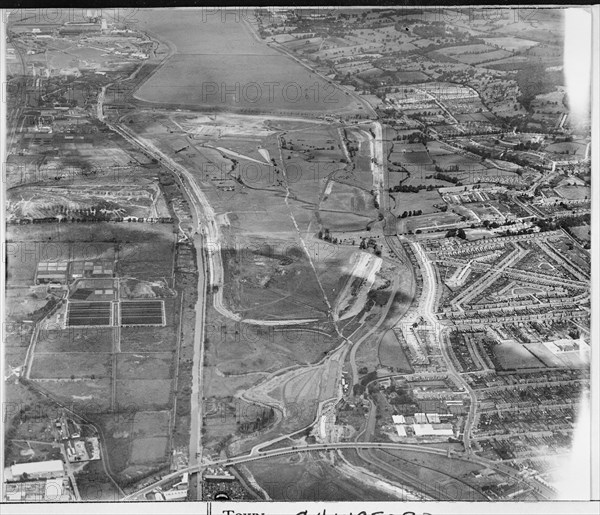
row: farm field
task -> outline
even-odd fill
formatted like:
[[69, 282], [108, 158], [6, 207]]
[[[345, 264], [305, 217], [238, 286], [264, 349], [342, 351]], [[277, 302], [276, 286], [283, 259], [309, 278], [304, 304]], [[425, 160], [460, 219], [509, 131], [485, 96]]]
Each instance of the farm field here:
[[437, 190], [426, 191], [422, 189], [419, 193], [401, 192], [390, 193], [390, 197], [395, 200], [392, 206], [392, 211], [394, 215], [398, 217], [405, 211], [422, 210], [423, 214], [435, 213], [439, 211], [434, 205], [444, 205], [444, 202]]
[[149, 327], [140, 326], [126, 327], [121, 327], [121, 347], [123, 352], [164, 352], [174, 350], [177, 340], [177, 335], [176, 326], [169, 324], [165, 327], [159, 327], [155, 326]]
[[172, 392], [172, 380], [168, 379], [124, 379], [115, 381], [117, 390], [116, 401], [119, 406], [133, 406], [138, 410], [164, 410], [172, 407], [171, 390]]
[[164, 325], [164, 305], [162, 301], [123, 301], [119, 303], [120, 315], [120, 325]]
[[67, 310], [67, 326], [107, 326], [112, 325], [112, 304], [109, 302], [69, 302]]
[[100, 353], [70, 352], [68, 353], [52, 353], [36, 354], [33, 360], [31, 375], [32, 379], [57, 379], [80, 378], [101, 379], [110, 376], [109, 361], [110, 353]]
[[147, 378], [154, 378], [158, 380], [169, 379], [171, 375], [172, 361], [173, 355], [170, 353], [154, 353], [150, 354], [147, 353], [143, 354], [120, 354], [117, 359], [117, 379], [143, 380]]
[[396, 71], [395, 75], [397, 79], [400, 84], [405, 83], [409, 83], [420, 82], [424, 80], [427, 80], [428, 76], [420, 71]]
[[[18, 260], [10, 263], [16, 273], [12, 276], [16, 283], [32, 286], [38, 260], [69, 260], [68, 276], [75, 273], [72, 263], [89, 263], [95, 278], [84, 276], [71, 286], [70, 298], [62, 310], [67, 314], [66, 327], [49, 322], [40, 329], [31, 360], [29, 379], [36, 388], [84, 414], [96, 423], [104, 426], [107, 418], [123, 418], [125, 412], [152, 412], [159, 409], [169, 421], [170, 413], [161, 411], [172, 409], [173, 379], [176, 365], [174, 361], [178, 330], [180, 300], [168, 285], [172, 283], [174, 241], [172, 228], [166, 224], [115, 225], [100, 222], [92, 224], [63, 224], [61, 229], [52, 224], [44, 224], [43, 230], [37, 226], [10, 226], [15, 243], [31, 239], [36, 252], [26, 264], [17, 268]], [[171, 427], [163, 422], [154, 434], [145, 427], [148, 420], [142, 419], [135, 429], [123, 425], [123, 420], [117, 421], [112, 432], [105, 434], [111, 469], [122, 483], [143, 477], [166, 463], [170, 451], [169, 434]], [[101, 327], [115, 322], [117, 281], [113, 276], [123, 270], [136, 271], [136, 276], [128, 275], [126, 281], [132, 293], [147, 285], [153, 295], [165, 295], [163, 299], [122, 301], [122, 323], [166, 323], [166, 327]], [[161, 269], [161, 281], [147, 281], [154, 278], [152, 265]], [[88, 491], [86, 476], [82, 478], [83, 488]]]
[[483, 39], [490, 45], [497, 46], [505, 50], [512, 51], [519, 51], [530, 48], [539, 44], [539, 42], [520, 38], [508, 37], [487, 37]]
[[39, 335], [36, 346], [36, 353], [85, 352], [109, 352], [112, 345], [113, 330], [108, 328], [75, 328], [42, 330]]

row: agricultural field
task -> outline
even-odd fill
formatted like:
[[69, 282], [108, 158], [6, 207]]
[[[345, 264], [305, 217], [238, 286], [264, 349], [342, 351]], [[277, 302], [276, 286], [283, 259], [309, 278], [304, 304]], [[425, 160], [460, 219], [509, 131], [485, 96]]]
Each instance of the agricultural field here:
[[[11, 226], [10, 235], [15, 245], [15, 259], [9, 262], [9, 275], [16, 285], [33, 292], [45, 290], [45, 286], [33, 286], [37, 262], [45, 260], [71, 261], [66, 276], [73, 282], [69, 291], [69, 299], [61, 309], [66, 315], [66, 329], [54, 323], [44, 323], [38, 333], [26, 374], [36, 388], [84, 413], [104, 428], [108, 418], [120, 419], [127, 410], [148, 412], [152, 418], [155, 409], [169, 417], [172, 401], [180, 301], [172, 287], [174, 245], [172, 229], [166, 224], [140, 224], [120, 226], [113, 224], [87, 224], [44, 224], [43, 228], [35, 225]], [[168, 424], [161, 423], [161, 429], [148, 435], [143, 419], [132, 432], [117, 421], [113, 432], [106, 435], [111, 469], [123, 483], [140, 478], [166, 463], [170, 450]], [[125, 297], [139, 298], [144, 292], [153, 294], [151, 299], [117, 301], [117, 281], [124, 281]], [[117, 324], [117, 303], [121, 304], [121, 323], [159, 324], [159, 327], [103, 327]], [[17, 251], [25, 240], [35, 252], [25, 262]], [[56, 300], [46, 294], [39, 309], [45, 315]], [[124, 279], [117, 277], [122, 270], [136, 273]], [[160, 266], [162, 280], [154, 280], [153, 273]], [[86, 487], [87, 473], [82, 476], [82, 484]], [[28, 302], [34, 308], [36, 295]], [[74, 273], [84, 277], [73, 280]], [[80, 263], [80, 271], [73, 267]]]
[[410, 83], [414, 83], [423, 81], [428, 79], [427, 75], [420, 71], [397, 71], [395, 74], [397, 80], [399, 84]]
[[123, 301], [119, 303], [120, 324], [125, 326], [154, 325], [164, 325], [165, 316], [164, 311], [164, 305], [162, 301]]
[[392, 213], [397, 217], [401, 216], [404, 211], [408, 211], [421, 210], [423, 214], [437, 213], [440, 210], [435, 206], [443, 206], [445, 204], [437, 190], [426, 191], [422, 190], [417, 193], [407, 192], [397, 192], [389, 194], [394, 203], [391, 206]]
[[533, 47], [539, 44], [539, 42], [531, 40], [524, 39], [511, 37], [485, 37], [486, 44], [506, 50], [512, 52], [519, 52]]
[[166, 327], [150, 326], [143, 326], [121, 327], [121, 347], [123, 352], [165, 352], [174, 350], [177, 340], [176, 327], [170, 323]]
[[36, 353], [33, 362], [31, 373], [32, 379], [73, 379], [101, 379], [109, 377], [110, 373], [110, 369], [109, 365], [110, 357], [109, 353], [64, 352], [62, 353], [46, 353], [42, 354]]
[[97, 353], [110, 352], [112, 345], [112, 329], [108, 328], [78, 328], [56, 329], [44, 330], [40, 332], [36, 345], [36, 353], [86, 352]]
[[147, 378], [154, 378], [158, 380], [163, 380], [171, 378], [172, 359], [173, 357], [171, 353], [165, 353], [154, 352], [142, 354], [120, 354], [117, 358], [117, 379], [139, 380], [143, 380]]
[[512, 53], [505, 50], [495, 49], [487, 45], [481, 44], [473, 44], [475, 45], [470, 45], [455, 47], [447, 47], [436, 51], [442, 54], [465, 64], [474, 65], [489, 61], [498, 60], [510, 56]]
[[112, 304], [109, 302], [69, 302], [67, 309], [67, 326], [108, 326], [112, 325]]
[[582, 225], [580, 226], [570, 227], [569, 230], [579, 241], [586, 242], [591, 242], [591, 229], [589, 225]]
[[566, 156], [564, 157], [575, 155], [581, 157], [585, 155], [587, 145], [585, 143], [575, 142], [558, 142], [556, 143], [552, 143], [544, 147], [544, 151], [556, 154], [562, 154]]

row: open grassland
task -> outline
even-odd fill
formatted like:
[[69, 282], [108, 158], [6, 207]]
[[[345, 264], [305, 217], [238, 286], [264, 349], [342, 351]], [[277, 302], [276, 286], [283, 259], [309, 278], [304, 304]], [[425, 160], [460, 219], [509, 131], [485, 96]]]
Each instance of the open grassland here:
[[393, 214], [399, 216], [405, 211], [421, 210], [425, 214], [439, 212], [435, 205], [443, 205], [444, 203], [439, 193], [435, 190], [428, 191], [422, 190], [417, 193], [403, 192], [391, 193], [390, 196], [394, 201], [391, 205]]
[[[356, 109], [351, 98], [336, 86], [310, 71], [289, 57], [262, 42], [252, 34], [252, 30], [245, 21], [229, 19], [223, 21], [218, 17], [205, 17], [199, 12], [176, 11], [161, 14], [161, 24], [144, 13], [140, 18], [140, 28], [146, 27], [160, 38], [170, 41], [176, 48], [175, 53], [135, 92], [135, 97], [145, 102], [213, 108], [228, 110], [247, 109], [272, 112], [283, 111], [317, 112]], [[239, 49], [245, 49], [242, 56]]]
[[48, 353], [34, 357], [31, 375], [32, 379], [67, 379], [72, 377], [83, 378], [100, 378], [109, 377], [110, 371], [109, 365], [110, 355], [107, 353], [96, 353], [92, 354], [83, 352], [69, 353]]
[[207, 337], [209, 346], [214, 349], [217, 369], [224, 374], [236, 376], [258, 372], [271, 372], [297, 364], [308, 364], [317, 362], [330, 350], [337, 344], [337, 339], [329, 335], [327, 331], [320, 328], [303, 327], [284, 329], [239, 324], [234, 326], [230, 324], [214, 327]]
[[98, 328], [70, 328], [66, 329], [42, 330], [39, 334], [36, 345], [36, 354], [49, 353], [74, 352], [84, 352], [95, 353], [110, 352], [112, 346], [113, 336], [113, 329]]
[[168, 450], [170, 415], [169, 411], [148, 411], [131, 404], [127, 404], [128, 410], [119, 413], [99, 415], [95, 418], [101, 426], [106, 440], [112, 471], [116, 474], [119, 481], [124, 484], [143, 477], [159, 467], [164, 467], [168, 457]]
[[169, 325], [165, 327], [125, 327], [121, 329], [121, 348], [123, 352], [166, 352], [174, 350], [177, 340], [177, 331], [175, 325]]
[[[221, 234], [221, 253], [225, 275], [223, 294], [228, 307], [245, 318], [278, 320], [283, 319], [323, 318], [328, 310], [321, 286], [330, 300], [335, 297], [332, 288], [337, 288], [348, 251], [316, 238], [318, 231], [357, 230], [363, 229], [377, 217], [369, 190], [373, 188], [366, 131], [359, 131], [357, 136], [362, 142], [361, 159], [365, 162], [356, 166], [356, 173], [364, 176], [368, 191], [331, 182], [332, 177], [346, 174], [345, 150], [340, 131], [334, 126], [291, 119], [270, 120], [256, 116], [244, 118], [236, 115], [205, 117], [180, 112], [175, 115], [140, 112], [134, 118], [134, 128], [188, 169], [197, 170], [195, 163], [198, 158], [204, 163], [195, 176], [216, 212]], [[173, 145], [171, 131], [176, 126], [194, 136]], [[221, 150], [206, 153], [206, 148]]]
[[[471, 473], [480, 469], [481, 465], [410, 450], [394, 451], [372, 449], [359, 452], [365, 458], [358, 463], [367, 464], [367, 468], [382, 474], [387, 478], [398, 481], [400, 479], [402, 483], [421, 491], [435, 499], [481, 501], [487, 498], [476, 488], [471, 485]], [[398, 470], [400, 475], [395, 474], [393, 470]]]
[[530, 368], [543, 368], [544, 364], [523, 345], [515, 341], [510, 340], [501, 343], [493, 347], [493, 353], [499, 364], [501, 369]]
[[352, 99], [334, 85], [322, 79], [283, 54], [269, 55], [267, 59], [260, 55], [229, 55], [191, 54], [173, 56], [137, 90], [135, 97], [145, 102], [221, 109], [229, 111], [250, 110], [257, 112], [306, 112], [341, 111], [352, 105]]
[[157, 188], [149, 182], [145, 184], [135, 183], [121, 185], [117, 187], [111, 184], [89, 184], [79, 187], [72, 185], [68, 187], [44, 186], [24, 186], [13, 188], [7, 191], [7, 217], [9, 221], [13, 219], [39, 219], [49, 217], [55, 217], [63, 219], [76, 219], [80, 217], [93, 216], [98, 219], [122, 219], [128, 217], [169, 217], [165, 202]]
[[110, 394], [111, 388], [110, 379], [106, 377], [102, 379], [93, 379], [86, 378], [81, 380], [73, 381], [63, 380], [59, 382], [51, 381], [38, 381], [37, 386], [42, 388], [54, 398], [87, 414], [98, 413], [104, 413], [110, 409], [110, 402], [111, 398]]
[[306, 501], [342, 501], [395, 500], [398, 499], [369, 485], [360, 480], [341, 474], [339, 470], [327, 460], [320, 458], [320, 453], [302, 453], [302, 454], [266, 459], [250, 463], [246, 465], [259, 484], [273, 500], [293, 502]]
[[[232, 252], [225, 249], [223, 256], [226, 277], [225, 294], [228, 304], [248, 318], [295, 318], [320, 317], [325, 313], [326, 307], [312, 268], [300, 245], [296, 244], [285, 254], [266, 252]], [[282, 241], [279, 247], [284, 249], [286, 242]]]
[[391, 367], [394, 369], [402, 371], [412, 372], [412, 367], [410, 366], [410, 362], [401, 346], [395, 333], [391, 329], [385, 333], [380, 342], [378, 352], [380, 366]]
[[117, 403], [122, 406], [134, 405], [137, 409], [144, 410], [163, 410], [171, 407], [171, 400], [172, 380], [168, 379], [125, 379], [121, 380], [117, 380]]
[[117, 378], [121, 379], [125, 378], [134, 380], [137, 379], [154, 378], [159, 380], [164, 379], [169, 379], [172, 374], [172, 361], [173, 357], [171, 353], [154, 353], [150, 354], [120, 354], [117, 359]]

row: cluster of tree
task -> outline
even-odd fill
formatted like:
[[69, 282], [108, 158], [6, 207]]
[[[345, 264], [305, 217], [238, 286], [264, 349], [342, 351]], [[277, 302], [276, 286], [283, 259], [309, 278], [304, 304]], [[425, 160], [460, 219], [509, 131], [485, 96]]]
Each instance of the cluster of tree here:
[[461, 186], [462, 184], [457, 177], [449, 175], [439, 170], [443, 170], [441, 168], [436, 165], [435, 168], [437, 172], [435, 175], [435, 179], [440, 180], [444, 180], [444, 181], [452, 183], [458, 186]]
[[372, 238], [361, 238], [361, 241], [359, 245], [359, 248], [365, 250], [369, 248], [375, 248], [377, 244], [375, 240]]
[[563, 80], [553, 72], [547, 72], [545, 64], [541, 61], [532, 61], [529, 66], [522, 68], [516, 72], [515, 79], [518, 85], [521, 94], [518, 98], [519, 102], [529, 111], [533, 100], [539, 95], [554, 91], [556, 86]]
[[372, 248], [374, 252], [375, 255], [380, 256], [381, 254], [381, 249], [378, 245], [374, 238], [361, 238], [361, 243], [360, 241], [359, 247], [360, 249], [365, 250]]
[[420, 131], [416, 131], [410, 134], [397, 135], [394, 139], [396, 141], [403, 141], [407, 140], [409, 144], [410, 143], [421, 143], [426, 144], [429, 140], [425, 134]]
[[404, 218], [412, 216], [417, 216], [422, 215], [422, 210], [415, 210], [413, 211], [405, 211], [398, 217], [400, 218]]
[[491, 222], [488, 220], [484, 220], [482, 224], [485, 228], [490, 228], [494, 229], [500, 227], [500, 224], [497, 222]]
[[268, 409], [264, 409], [258, 417], [253, 421], [240, 422], [238, 427], [240, 432], [246, 434], [258, 431], [266, 427], [273, 421], [275, 417], [275, 413], [273, 407]]
[[376, 379], [377, 379], [377, 372], [375, 371], [371, 371], [366, 374], [361, 378], [360, 383], [361, 385], [365, 386], [370, 382]]
[[331, 243], [336, 244], [339, 242], [338, 238], [332, 237], [328, 228], [325, 228], [324, 231], [320, 229], [317, 235], [318, 238]]
[[464, 229], [460, 228], [458, 229], [451, 229], [447, 231], [446, 236], [447, 237], [457, 237], [462, 239], [466, 239], [466, 235]]
[[421, 190], [427, 187], [424, 185], [410, 185], [398, 184], [400, 185], [392, 186], [387, 190], [391, 193], [401, 192], [404, 193], [417, 193]]
[[559, 228], [562, 228], [566, 230], [570, 233], [569, 228], [586, 224], [590, 225], [590, 214], [581, 214], [583, 215], [560, 218], [556, 220], [551, 218], [545, 219], [539, 219], [534, 222], [539, 227], [541, 231], [548, 231], [555, 230]]
[[541, 143], [537, 142], [529, 141], [525, 141], [527, 142], [520, 142], [513, 148], [516, 150], [524, 151], [525, 150], [537, 150], [541, 147]]

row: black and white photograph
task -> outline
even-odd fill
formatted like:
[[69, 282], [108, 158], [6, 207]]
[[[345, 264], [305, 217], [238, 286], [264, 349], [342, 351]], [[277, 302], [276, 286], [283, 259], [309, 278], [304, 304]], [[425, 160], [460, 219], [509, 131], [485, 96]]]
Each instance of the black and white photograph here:
[[423, 6], [403, 4], [363, 6], [14, 7], [1, 10], [2, 320], [2, 381], [1, 512], [8, 513], [102, 513], [184, 513], [224, 515], [409, 515], [537, 513], [599, 513], [598, 380], [598, 244], [599, 240], [598, 135], [598, 6]]

